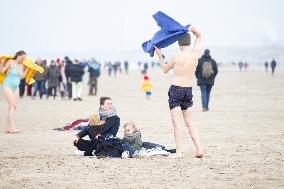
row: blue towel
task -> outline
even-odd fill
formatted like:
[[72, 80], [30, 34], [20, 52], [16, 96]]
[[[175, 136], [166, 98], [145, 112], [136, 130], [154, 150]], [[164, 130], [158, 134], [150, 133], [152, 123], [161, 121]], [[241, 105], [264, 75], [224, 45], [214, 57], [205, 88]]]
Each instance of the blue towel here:
[[152, 58], [154, 55], [154, 46], [158, 47], [159, 48], [164, 48], [176, 42], [181, 36], [189, 31], [188, 27], [191, 25], [183, 26], [179, 23], [173, 19], [162, 12], [158, 11], [157, 13], [153, 15], [153, 17], [161, 28], [162, 29], [157, 32], [156, 32], [152, 39], [143, 43], [142, 46], [144, 52], [149, 53]]

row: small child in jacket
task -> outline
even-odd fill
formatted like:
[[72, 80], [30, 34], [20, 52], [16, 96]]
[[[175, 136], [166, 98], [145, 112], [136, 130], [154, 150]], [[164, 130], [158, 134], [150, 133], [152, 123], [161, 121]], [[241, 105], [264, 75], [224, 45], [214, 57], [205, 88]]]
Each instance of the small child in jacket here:
[[150, 78], [146, 75], [145, 74], [143, 81], [141, 85], [141, 89], [144, 93], [145, 91], [146, 97], [149, 101], [152, 94], [152, 90], [153, 86], [149, 79]]
[[[93, 156], [93, 155], [92, 151], [96, 149], [98, 140], [102, 133], [105, 122], [98, 113], [96, 113], [90, 117], [90, 124], [85, 129], [81, 131], [76, 135], [73, 137], [74, 144], [78, 149], [75, 153], [76, 155], [87, 156]], [[88, 135], [90, 139], [91, 140], [87, 140], [81, 139], [84, 137]]]
[[122, 140], [122, 146], [124, 150], [122, 157], [123, 158], [133, 157], [134, 153], [142, 148], [141, 132], [138, 130], [134, 122], [129, 122], [124, 125], [124, 137]]

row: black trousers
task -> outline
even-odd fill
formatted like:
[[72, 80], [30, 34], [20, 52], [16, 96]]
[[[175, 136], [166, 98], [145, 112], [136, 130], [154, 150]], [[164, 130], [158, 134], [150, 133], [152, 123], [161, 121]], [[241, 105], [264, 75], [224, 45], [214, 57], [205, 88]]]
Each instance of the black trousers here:
[[[57, 91], [57, 87], [48, 87], [48, 97], [51, 96], [55, 97], [53, 98], [55, 99]], [[54, 93], [53, 94], [53, 92], [54, 92]]]
[[25, 84], [25, 79], [21, 79], [19, 86], [19, 93], [20, 97], [23, 97], [25, 92], [26, 82]]
[[[92, 94], [96, 95], [97, 93], [97, 77], [90, 77], [89, 80], [89, 95], [94, 95]], [[94, 94], [93, 92], [94, 89]]]
[[86, 140], [82, 139], [79, 139], [77, 143], [74, 142], [74, 146], [75, 146], [79, 149], [77, 150], [84, 151], [84, 156], [93, 156], [92, 152], [94, 151], [92, 150], [96, 150], [97, 144], [97, 142], [95, 141]]
[[69, 99], [73, 98], [72, 97], [72, 83], [71, 82], [67, 82], [67, 90]]

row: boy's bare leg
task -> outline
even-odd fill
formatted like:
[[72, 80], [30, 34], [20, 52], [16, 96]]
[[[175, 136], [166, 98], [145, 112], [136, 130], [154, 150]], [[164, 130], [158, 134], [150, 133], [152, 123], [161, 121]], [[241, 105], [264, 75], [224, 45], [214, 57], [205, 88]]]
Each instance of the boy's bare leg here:
[[195, 145], [196, 149], [196, 157], [198, 158], [202, 158], [203, 156], [200, 145], [198, 134], [196, 129], [191, 123], [191, 113], [190, 109], [186, 109], [188, 110], [183, 110], [182, 112], [185, 123], [185, 124], [187, 127], [189, 131], [189, 133]]
[[182, 143], [181, 132], [180, 119], [181, 113], [181, 109], [180, 107], [176, 107], [171, 110], [172, 123], [174, 128], [174, 134], [176, 145], [176, 154], [170, 157], [173, 158], [181, 158], [182, 156]]

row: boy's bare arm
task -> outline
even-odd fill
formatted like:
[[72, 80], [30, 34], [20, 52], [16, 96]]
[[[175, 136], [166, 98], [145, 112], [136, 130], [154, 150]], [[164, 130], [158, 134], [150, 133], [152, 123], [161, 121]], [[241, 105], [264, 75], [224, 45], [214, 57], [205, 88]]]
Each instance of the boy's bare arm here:
[[201, 39], [201, 34], [197, 29], [192, 26], [189, 28], [189, 32], [190, 30], [196, 37], [194, 47], [194, 49], [200, 49]]
[[171, 69], [173, 68], [174, 62], [174, 58], [171, 58], [170, 62], [166, 64], [163, 57], [161, 49], [160, 49], [156, 47], [155, 48], [155, 52], [157, 55], [159, 59], [159, 62], [161, 66], [164, 73], [166, 73]]

